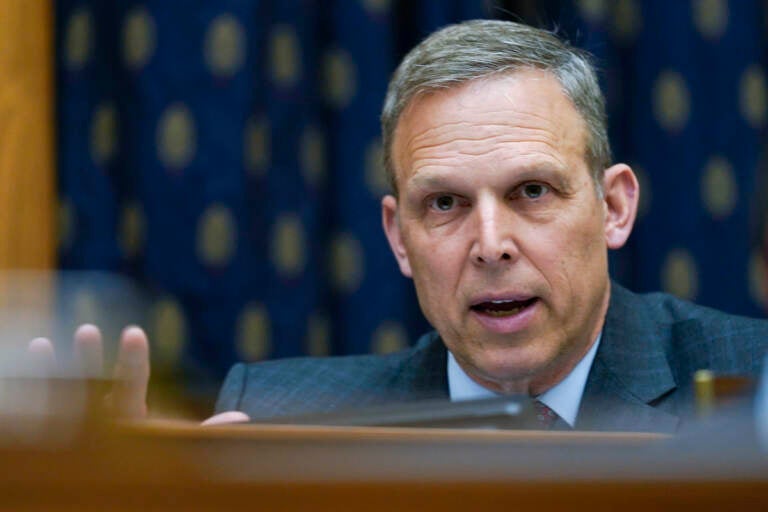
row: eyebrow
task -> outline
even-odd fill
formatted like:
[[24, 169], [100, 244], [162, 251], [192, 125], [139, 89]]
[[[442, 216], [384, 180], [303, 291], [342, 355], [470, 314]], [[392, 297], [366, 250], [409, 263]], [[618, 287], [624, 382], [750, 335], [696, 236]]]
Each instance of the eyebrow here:
[[556, 166], [546, 165], [542, 166], [538, 166], [521, 171], [516, 177], [519, 181], [533, 181], [540, 180], [543, 178], [554, 183], [556, 185], [561, 188], [570, 188], [573, 181], [566, 171], [563, 170]]
[[[418, 188], [439, 188], [457, 180], [456, 176], [446, 176], [442, 174], [427, 172], [424, 171], [412, 177], [410, 181], [412, 185]], [[463, 179], [460, 176], [458, 179]]]
[[[521, 182], [527, 181], [546, 180], [551, 181], [559, 187], [568, 189], [572, 185], [572, 181], [564, 170], [558, 166], [549, 164], [534, 164], [516, 171], [509, 171], [508, 177]], [[415, 188], [424, 189], [433, 189], [452, 186], [464, 181], [467, 175], [463, 174], [458, 176], [454, 173], [447, 175], [439, 171], [421, 171], [411, 178], [410, 182]]]

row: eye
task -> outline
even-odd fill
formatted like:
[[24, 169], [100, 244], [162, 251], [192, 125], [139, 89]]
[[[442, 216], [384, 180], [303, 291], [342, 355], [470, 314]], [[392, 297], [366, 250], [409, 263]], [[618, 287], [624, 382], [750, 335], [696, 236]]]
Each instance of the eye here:
[[523, 186], [522, 191], [523, 196], [529, 199], [537, 199], [543, 196], [549, 191], [549, 187], [543, 184], [539, 183], [528, 183]]
[[456, 198], [451, 195], [440, 195], [431, 199], [429, 205], [431, 207], [440, 211], [449, 211], [455, 207], [456, 203]]

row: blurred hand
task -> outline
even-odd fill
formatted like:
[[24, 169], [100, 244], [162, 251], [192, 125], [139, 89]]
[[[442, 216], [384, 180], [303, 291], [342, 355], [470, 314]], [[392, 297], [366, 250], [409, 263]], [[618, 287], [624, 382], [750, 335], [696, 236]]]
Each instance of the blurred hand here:
[[[117, 416], [123, 418], [143, 418], [147, 415], [146, 397], [150, 371], [148, 338], [143, 330], [135, 325], [124, 329], [121, 335], [117, 359], [113, 372], [114, 386], [107, 399], [108, 408]], [[97, 378], [103, 376], [103, 346], [102, 335], [97, 326], [85, 324], [77, 329], [74, 335], [74, 351], [77, 374], [84, 378]], [[45, 375], [50, 375], [57, 365], [53, 343], [48, 338], [35, 338], [28, 344], [28, 352], [32, 357], [34, 365]]]

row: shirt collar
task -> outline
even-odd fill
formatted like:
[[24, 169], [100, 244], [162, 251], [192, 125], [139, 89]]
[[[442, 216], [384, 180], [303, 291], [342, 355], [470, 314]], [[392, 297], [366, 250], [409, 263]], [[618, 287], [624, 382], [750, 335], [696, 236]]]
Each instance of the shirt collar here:
[[[536, 398], [546, 405], [555, 412], [567, 423], [572, 427], [574, 425], [589, 372], [601, 339], [600, 333], [589, 351], [565, 378], [556, 385]], [[448, 359], [447, 366], [449, 390], [451, 400], [456, 401], [487, 398], [502, 396], [482, 386], [469, 377], [456, 361], [452, 353], [448, 350]]]

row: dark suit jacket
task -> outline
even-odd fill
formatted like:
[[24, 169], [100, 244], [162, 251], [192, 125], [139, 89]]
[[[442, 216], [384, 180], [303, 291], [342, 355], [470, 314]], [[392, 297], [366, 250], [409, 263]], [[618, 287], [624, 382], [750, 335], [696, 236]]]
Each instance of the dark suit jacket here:
[[[693, 412], [692, 374], [699, 369], [710, 369], [717, 373], [758, 375], [768, 347], [768, 321], [738, 317], [695, 305], [661, 293], [636, 295], [612, 282], [611, 297], [600, 345], [588, 377], [576, 424], [576, 429], [674, 432], [682, 419]], [[400, 401], [448, 397], [447, 370], [447, 352], [437, 333], [433, 332], [422, 337], [413, 348], [393, 354], [316, 358], [299, 358], [235, 365], [230, 371], [220, 392], [215, 411], [242, 410], [254, 419], [321, 412]]]

